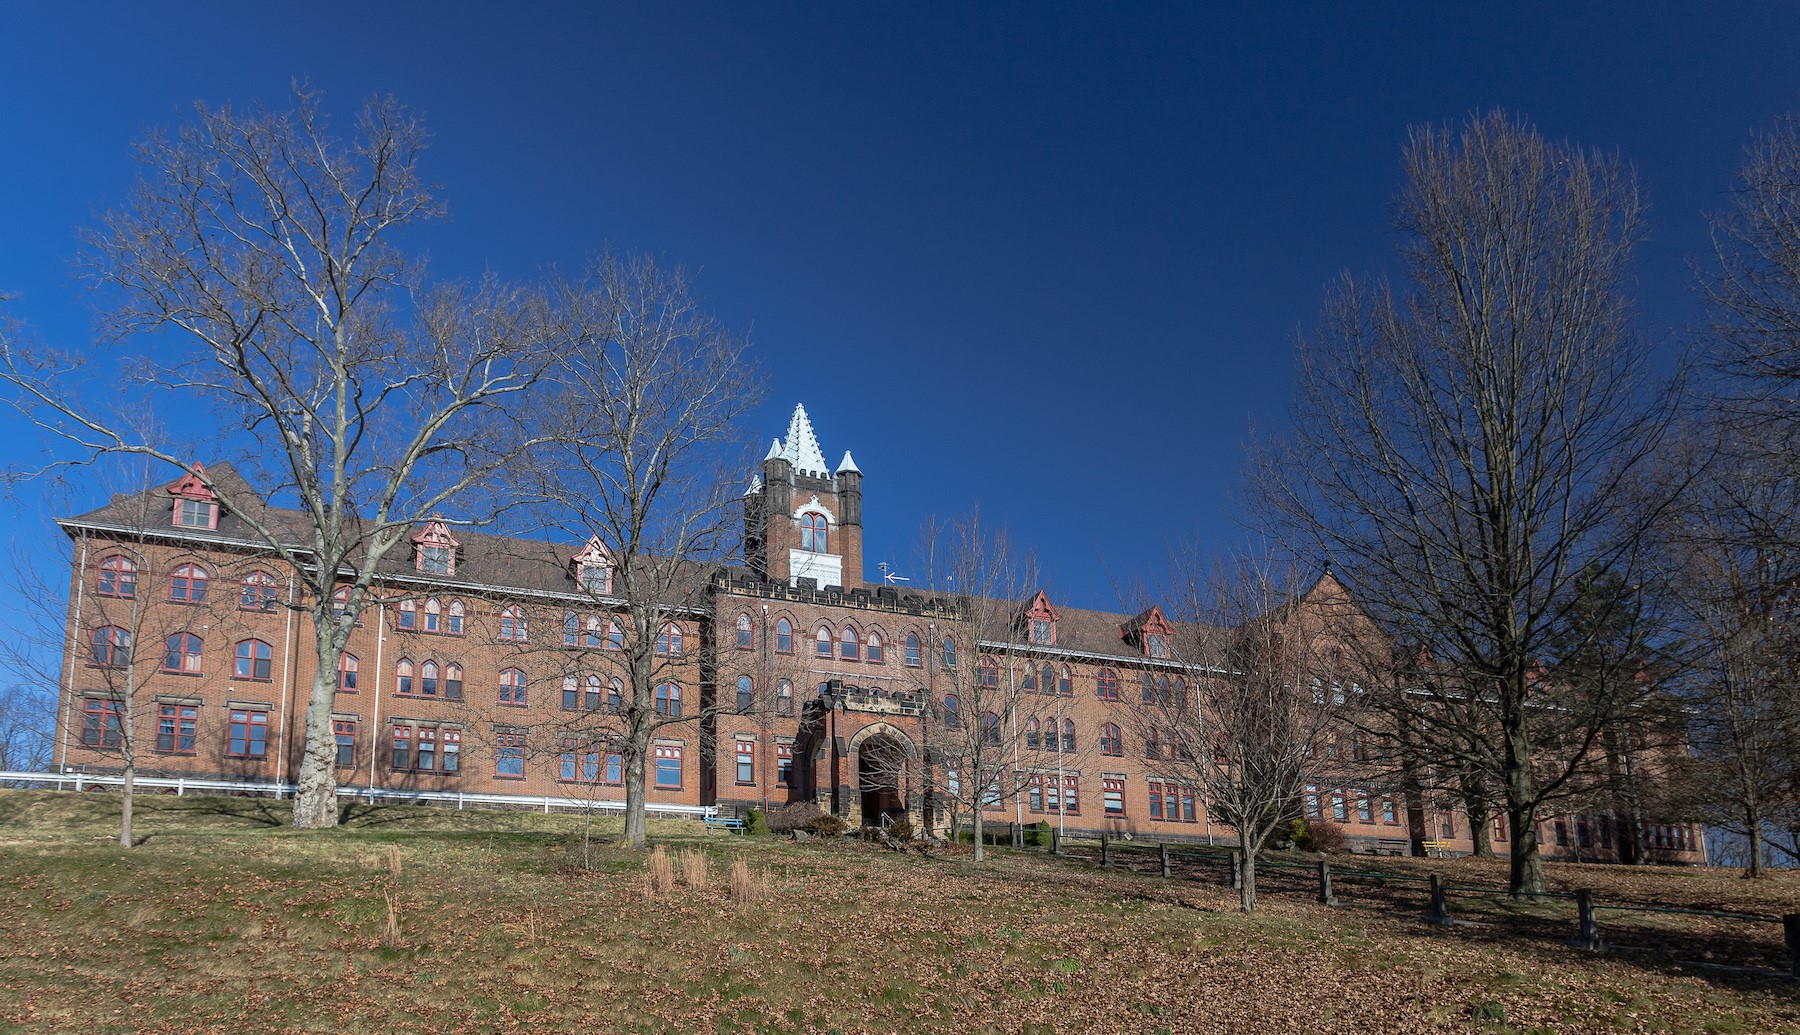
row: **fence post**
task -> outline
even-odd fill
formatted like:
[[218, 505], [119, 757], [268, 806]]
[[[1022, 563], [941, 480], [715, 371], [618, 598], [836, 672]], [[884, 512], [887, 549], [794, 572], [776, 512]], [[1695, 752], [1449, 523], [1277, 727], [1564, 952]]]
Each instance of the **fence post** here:
[[178, 797], [185, 797], [185, 779], [183, 778], [177, 780], [177, 793]]
[[1435, 874], [1430, 876], [1430, 886], [1431, 904], [1428, 918], [1434, 925], [1449, 926], [1454, 923], [1448, 907], [1443, 878]]
[[1591, 890], [1582, 889], [1575, 892], [1578, 909], [1578, 935], [1570, 942], [1574, 947], [1596, 951], [1604, 946], [1598, 932]]
[[1102, 831], [1100, 840], [1101, 848], [1101, 864], [1104, 868], [1110, 866], [1110, 842], [1107, 832]]
[[1167, 879], [1170, 875], [1170, 850], [1168, 842], [1163, 842], [1159, 844], [1160, 854], [1160, 876]]
[[1319, 887], [1318, 902], [1330, 906], [1338, 904], [1333, 891], [1328, 861], [1320, 860], [1318, 864], [1318, 871]]
[[1059, 828], [1052, 828], [1051, 833], [1051, 854], [1058, 857], [1062, 854], [1060, 842], [1061, 832]]
[[1023, 850], [1024, 846], [1023, 827], [1018, 822], [1014, 822], [1011, 827], [1012, 833], [1012, 844], [1015, 849]]
[[1231, 886], [1234, 890], [1241, 890], [1243, 886], [1243, 857], [1241, 852], [1235, 850], [1230, 854]]
[[1800, 980], [1800, 914], [1790, 913], [1783, 916], [1785, 942], [1790, 954], [1790, 968], [1791, 974], [1796, 980]]

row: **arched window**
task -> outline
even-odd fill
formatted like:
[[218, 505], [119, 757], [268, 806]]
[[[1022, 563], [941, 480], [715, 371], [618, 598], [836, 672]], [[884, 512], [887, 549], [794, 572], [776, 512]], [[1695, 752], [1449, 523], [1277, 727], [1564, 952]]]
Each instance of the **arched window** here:
[[515, 605], [503, 607], [500, 613], [500, 639], [509, 641], [522, 642], [527, 639], [527, 623], [522, 607]]
[[792, 682], [784, 679], [778, 683], [777, 692], [777, 714], [785, 717], [794, 715], [794, 696]]
[[585, 624], [585, 633], [583, 641], [583, 645], [587, 647], [601, 647], [601, 627], [599, 615], [589, 615]]
[[741, 650], [749, 650], [754, 647], [752, 618], [746, 613], [741, 613], [736, 620], [736, 647]]
[[[624, 647], [624, 635], [622, 626], [616, 618], [609, 621], [606, 649], [614, 651], [622, 651]], [[680, 654], [680, 639], [678, 628], [674, 638], [674, 653]]]
[[197, 564], [187, 563], [176, 567], [172, 573], [170, 599], [176, 602], [196, 604], [205, 603], [209, 580], [209, 574], [205, 568]]
[[980, 660], [978, 670], [978, 682], [981, 687], [993, 689], [999, 687], [999, 667], [997, 662], [993, 657], [983, 656]]
[[395, 690], [396, 694], [411, 695], [414, 691], [413, 677], [414, 673], [414, 666], [410, 660], [403, 658], [396, 663], [396, 679]]
[[460, 700], [463, 696], [464, 673], [462, 667], [455, 663], [449, 663], [444, 670], [444, 694], [447, 699]]
[[1056, 674], [1054, 666], [1047, 662], [1040, 667], [1042, 693], [1053, 694], [1057, 692]]
[[1063, 739], [1062, 748], [1064, 752], [1074, 752], [1076, 748], [1076, 742], [1075, 725], [1072, 719], [1064, 719], [1062, 725], [1062, 735]]
[[234, 677], [240, 678], [266, 680], [271, 678], [272, 650], [271, 645], [258, 639], [248, 639], [237, 643], [235, 651]]
[[821, 513], [808, 513], [801, 516], [801, 549], [806, 552], [821, 553], [828, 553], [828, 519]]
[[439, 670], [435, 661], [427, 660], [420, 666], [420, 694], [427, 696], [436, 696], [438, 692], [438, 678]]
[[112, 555], [101, 561], [97, 571], [96, 592], [103, 596], [130, 598], [135, 597], [137, 582], [137, 567], [131, 559], [122, 555]]
[[[1027, 749], [1038, 749], [1040, 745], [1040, 724], [1038, 719], [1034, 717], [1026, 725], [1025, 737]], [[1052, 733], [1052, 746], [1054, 746], [1054, 733]]]
[[1037, 674], [1036, 669], [1027, 662], [1022, 669], [1020, 685], [1020, 690], [1026, 692], [1034, 692], [1038, 689]]
[[[659, 632], [655, 648], [657, 654], [669, 656], [679, 656], [683, 653], [682, 632], [678, 625], [672, 622], [664, 625]], [[618, 627], [615, 621], [614, 628]]]
[[842, 631], [840, 639], [840, 656], [846, 660], [860, 660], [859, 636], [852, 626], [845, 626]]
[[603, 681], [597, 674], [591, 674], [585, 679], [584, 692], [584, 707], [590, 711], [597, 711], [602, 707], [603, 699]]
[[353, 692], [357, 690], [359, 663], [355, 656], [346, 652], [340, 656], [338, 689], [342, 692]]
[[655, 708], [656, 714], [673, 718], [680, 718], [682, 713], [681, 700], [681, 689], [678, 683], [666, 682], [656, 686], [655, 697]]
[[943, 706], [943, 720], [946, 729], [956, 729], [960, 727], [960, 708], [958, 698], [953, 694], [947, 694], [944, 699]]
[[426, 600], [424, 608], [424, 618], [423, 631], [430, 633], [437, 633], [442, 631], [441, 624], [441, 617], [442, 607], [438, 599], [434, 597]]
[[197, 674], [201, 672], [202, 641], [199, 636], [188, 633], [177, 633], [166, 638], [163, 671], [172, 673]]
[[953, 670], [956, 666], [956, 648], [953, 638], [947, 637], [943, 640], [942, 651], [942, 661], [945, 668]]
[[1174, 704], [1178, 709], [1185, 710], [1187, 703], [1187, 686], [1183, 677], [1177, 676], [1173, 680]]
[[[335, 617], [342, 617], [350, 608], [350, 598], [353, 587], [343, 586], [333, 592], [333, 613]], [[354, 622], [355, 627], [361, 628], [363, 623], [360, 611], [356, 615]]]
[[1120, 729], [1116, 724], [1108, 723], [1103, 725], [1101, 734], [1100, 747], [1102, 754], [1114, 756], [1123, 755], [1123, 743]]
[[418, 628], [417, 609], [415, 602], [410, 600], [402, 600], [397, 607], [397, 628], [404, 630], [411, 630]]
[[[268, 572], [257, 570], [252, 572], [241, 581], [239, 609], [267, 611], [274, 609], [277, 599], [277, 582]], [[409, 602], [402, 604], [403, 611], [409, 608]], [[411, 627], [403, 624], [406, 629]]]
[[1096, 676], [1096, 693], [1099, 698], [1111, 700], [1117, 700], [1119, 696], [1119, 682], [1116, 672], [1108, 668], [1102, 668]]
[[566, 674], [562, 680], [562, 709], [570, 711], [576, 710], [579, 706], [580, 687], [578, 677], [572, 674]]
[[831, 631], [828, 627], [820, 626], [816, 633], [816, 653], [819, 658], [830, 658], [833, 654], [833, 639]]
[[921, 667], [921, 645], [919, 637], [916, 633], [909, 632], [905, 638], [904, 664], [909, 667]]
[[573, 611], [565, 614], [563, 626], [563, 644], [569, 646], [574, 646], [578, 644], [580, 629], [580, 622], [578, 616]]
[[499, 703], [503, 705], [523, 706], [527, 705], [525, 673], [515, 668], [508, 668], [499, 672]]
[[988, 745], [997, 746], [1001, 744], [1001, 721], [999, 716], [991, 711], [983, 714], [982, 722], [983, 738]]
[[612, 713], [617, 714], [622, 711], [623, 684], [621, 678], [613, 677], [608, 684], [607, 709]]
[[868, 636], [866, 647], [867, 661], [872, 664], [879, 664], [884, 662], [883, 647], [883, 640], [878, 630], [871, 630]]
[[460, 599], [453, 599], [448, 606], [446, 632], [454, 637], [464, 635], [465, 605]]
[[125, 667], [130, 660], [131, 635], [126, 629], [114, 626], [107, 626], [96, 629], [92, 638], [93, 649], [92, 658], [94, 664], [105, 667]]
[[750, 712], [754, 706], [753, 680], [747, 675], [740, 675], [736, 682], [736, 707], [739, 712]]

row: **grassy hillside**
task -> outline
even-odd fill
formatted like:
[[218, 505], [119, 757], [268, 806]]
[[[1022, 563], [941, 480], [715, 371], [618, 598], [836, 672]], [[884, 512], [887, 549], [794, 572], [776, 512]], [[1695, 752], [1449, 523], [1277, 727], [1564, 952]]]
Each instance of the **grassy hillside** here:
[[[107, 843], [116, 797], [0, 790], [0, 1029], [83, 1032], [292, 1031], [1108, 1032], [1315, 1031], [1800, 1031], [1796, 985], [1756, 973], [1681, 965], [1670, 952], [1624, 948], [1595, 955], [1489, 927], [1430, 928], [1416, 907], [1344, 887], [1341, 907], [1313, 905], [1299, 885], [1269, 896], [1264, 914], [1244, 919], [1217, 879], [1173, 881], [1006, 851], [979, 869], [961, 852], [906, 856], [870, 846], [702, 836], [697, 823], [652, 824], [652, 835], [675, 853], [705, 853], [705, 883], [653, 896], [646, 888], [645, 855], [603, 845], [595, 869], [576, 868], [579, 816], [360, 807], [345, 828], [317, 835], [286, 831], [279, 802], [153, 797], [142, 810], [143, 844], [127, 852]], [[1581, 878], [1619, 872], [1636, 894], [1680, 894], [1743, 904], [1795, 898], [1793, 879], [1756, 889], [1727, 875], [1583, 870]], [[733, 905], [726, 872], [739, 859], [765, 883], [750, 905]], [[1486, 877], [1481, 864], [1440, 863], [1456, 880]]]

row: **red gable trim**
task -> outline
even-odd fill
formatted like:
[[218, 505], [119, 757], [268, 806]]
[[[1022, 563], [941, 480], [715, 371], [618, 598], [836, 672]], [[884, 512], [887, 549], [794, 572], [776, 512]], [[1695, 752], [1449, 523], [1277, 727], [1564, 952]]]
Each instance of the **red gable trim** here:
[[214, 502], [218, 501], [218, 496], [208, 484], [202, 464], [196, 463], [192, 471], [185, 474], [178, 480], [168, 487], [167, 491], [172, 497]]

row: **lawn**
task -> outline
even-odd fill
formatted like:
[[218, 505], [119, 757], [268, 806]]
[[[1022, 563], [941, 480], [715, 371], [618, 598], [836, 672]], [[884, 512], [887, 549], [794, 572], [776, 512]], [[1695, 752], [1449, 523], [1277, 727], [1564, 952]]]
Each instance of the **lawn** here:
[[[644, 856], [603, 842], [592, 869], [579, 867], [581, 818], [567, 815], [361, 807], [343, 829], [307, 835], [284, 829], [281, 803], [248, 799], [148, 798], [140, 802], [139, 847], [124, 851], [108, 840], [116, 797], [0, 790], [0, 1029], [83, 1032], [294, 1031], [866, 1032], [1561, 1031], [1800, 1032], [1800, 987], [1762, 972], [1682, 963], [1687, 944], [1581, 952], [1543, 934], [1486, 923], [1432, 928], [1410, 900], [1342, 886], [1336, 909], [1312, 903], [1301, 885], [1272, 889], [1259, 916], [1237, 915], [1232, 891], [1203, 871], [1179, 881], [1006, 850], [979, 868], [960, 850], [901, 854], [870, 845], [703, 835], [697, 822], [652, 823], [652, 839], [674, 854], [705, 853], [705, 882], [651, 895]], [[1617, 878], [1610, 891], [1779, 912], [1800, 890], [1790, 875], [1756, 888], [1727, 874], [1553, 867], [1553, 880]], [[727, 872], [740, 859], [762, 883], [749, 904], [733, 904]], [[1470, 884], [1490, 877], [1491, 863], [1430, 863]], [[618, 820], [599, 821], [605, 839], [616, 838]]]

